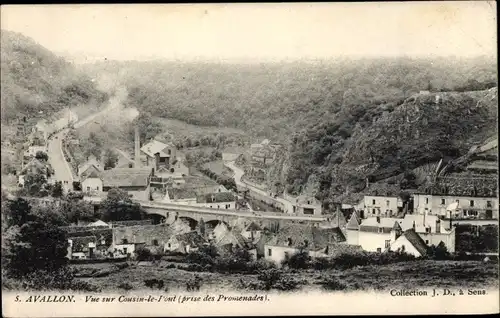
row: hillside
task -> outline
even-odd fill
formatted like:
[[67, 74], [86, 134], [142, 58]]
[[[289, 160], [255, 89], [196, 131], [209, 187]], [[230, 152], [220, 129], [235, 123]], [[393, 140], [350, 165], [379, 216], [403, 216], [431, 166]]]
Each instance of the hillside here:
[[37, 118], [46, 118], [67, 106], [77, 106], [87, 104], [100, 104], [107, 99], [107, 94], [96, 89], [94, 82], [86, 75], [75, 70], [73, 66], [40, 45], [30, 38], [18, 33], [2, 30], [1, 35], [1, 112], [2, 124], [9, 124], [15, 119], [26, 115], [28, 119]]
[[[497, 127], [497, 87], [489, 90], [470, 92], [443, 92], [412, 96], [399, 105], [381, 105], [373, 109], [381, 112], [378, 117], [370, 116], [373, 120], [365, 120], [365, 115], [370, 109], [350, 110], [360, 112], [354, 117], [348, 117], [349, 113], [338, 112], [336, 120], [318, 125], [313, 125], [301, 131], [292, 138], [290, 165], [287, 176], [288, 192], [299, 193], [305, 186], [312, 187], [321, 199], [334, 198], [348, 190], [356, 192], [379, 189], [379, 193], [399, 191], [408, 177], [415, 176], [416, 169], [433, 164], [426, 170], [431, 176], [441, 158], [446, 164], [468, 153], [471, 147], [480, 145], [489, 138], [496, 135]], [[420, 183], [417, 179], [411, 187], [417, 187], [423, 181], [420, 177]], [[370, 189], [364, 189], [369, 183], [379, 183]], [[355, 128], [349, 130], [343, 127], [347, 126]], [[440, 98], [436, 104], [436, 95]], [[387, 183], [389, 177], [394, 177]]]
[[474, 90], [496, 86], [496, 61], [481, 58], [467, 60], [438, 58], [434, 59], [381, 59], [320, 61], [305, 61], [273, 63], [238, 64], [209, 62], [203, 63], [189, 63], [156, 61], [144, 62], [119, 62], [109, 61], [81, 66], [89, 74], [109, 82], [118, 82], [125, 86], [129, 93], [127, 105], [149, 113], [154, 116], [180, 120], [194, 125], [238, 128], [257, 138], [268, 138], [278, 142], [286, 142], [291, 134], [312, 123], [335, 119], [335, 114], [344, 109], [354, 108], [365, 108], [390, 102], [399, 103], [411, 95], [429, 87], [435, 90]]

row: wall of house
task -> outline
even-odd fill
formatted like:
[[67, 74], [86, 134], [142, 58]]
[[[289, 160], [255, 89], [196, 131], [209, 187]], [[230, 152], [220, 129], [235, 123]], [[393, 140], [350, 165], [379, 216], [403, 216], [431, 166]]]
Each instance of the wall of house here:
[[391, 233], [378, 233], [362, 231], [359, 231], [358, 236], [358, 243], [363, 249], [367, 251], [376, 252], [379, 247], [383, 252], [386, 248], [386, 240], [391, 240]]
[[[420, 194], [413, 195], [414, 201], [414, 208], [417, 213], [423, 214], [427, 211], [431, 215], [449, 216], [449, 212], [446, 211], [448, 206], [458, 200], [458, 208], [461, 212], [455, 217], [467, 217], [469, 213], [463, 213], [463, 210], [474, 210], [478, 212], [478, 218], [486, 218], [486, 210], [491, 210], [494, 219], [498, 219], [498, 198], [491, 198], [467, 196], [440, 196]], [[471, 201], [473, 201], [473, 205], [471, 205]]]
[[390, 249], [392, 251], [397, 251], [398, 249], [402, 249], [404, 245], [404, 249], [405, 253], [413, 255], [416, 257], [420, 257], [422, 256], [418, 250], [411, 244], [405, 236], [400, 236], [398, 239], [391, 244]]
[[362, 202], [362, 205], [358, 207], [365, 211], [365, 217], [374, 216], [385, 216], [389, 217], [397, 214], [398, 210], [398, 207], [402, 207], [402, 200], [396, 197], [376, 196], [365, 196]]
[[[264, 251], [265, 253], [265, 259], [271, 261], [275, 262], [278, 267], [282, 266], [281, 265], [281, 262], [286, 258], [287, 252], [289, 257], [290, 256], [291, 256], [297, 252], [299, 250], [293, 247], [286, 247], [270, 245], [265, 245]], [[271, 251], [271, 253], [268, 252]]]
[[447, 248], [448, 252], [453, 253], [455, 252], [455, 240], [456, 242], [455, 228], [453, 228], [452, 232], [447, 234], [441, 233], [418, 233], [428, 246], [434, 245], [436, 246], [442, 241], [445, 245]]
[[128, 254], [133, 255], [135, 251], [135, 244], [116, 244], [111, 247], [111, 253], [112, 251], [114, 255], [117, 254], [121, 254], [126, 255]]
[[359, 231], [357, 230], [347, 230], [346, 233], [347, 244], [352, 245], [359, 245]]
[[235, 210], [236, 208], [236, 202], [234, 201], [230, 202], [222, 202], [202, 203], [196, 203], [192, 205], [196, 206], [205, 207], [217, 209], [222, 209]]
[[44, 146], [30, 146], [26, 152], [25, 154], [28, 156], [32, 156], [34, 157], [38, 151], [47, 152], [47, 148]]
[[89, 191], [102, 191], [103, 189], [103, 184], [101, 179], [97, 178], [86, 178], [82, 183], [82, 191], [86, 192]]
[[[303, 215], [311, 215], [318, 216], [322, 214], [322, 211], [321, 206], [311, 205], [303, 204], [305, 205], [297, 205], [296, 208], [296, 214]], [[306, 213], [306, 212], [308, 209], [312, 210], [312, 214], [310, 213]]]

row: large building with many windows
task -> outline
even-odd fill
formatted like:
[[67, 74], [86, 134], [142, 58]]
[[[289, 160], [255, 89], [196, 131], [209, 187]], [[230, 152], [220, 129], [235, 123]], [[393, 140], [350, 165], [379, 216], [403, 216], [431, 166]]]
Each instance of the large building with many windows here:
[[497, 219], [498, 219], [498, 198], [492, 197], [463, 196], [441, 195], [419, 194], [414, 194], [413, 199], [414, 211], [419, 214], [424, 214], [435, 215], [444, 217], [448, 217], [459, 218]]

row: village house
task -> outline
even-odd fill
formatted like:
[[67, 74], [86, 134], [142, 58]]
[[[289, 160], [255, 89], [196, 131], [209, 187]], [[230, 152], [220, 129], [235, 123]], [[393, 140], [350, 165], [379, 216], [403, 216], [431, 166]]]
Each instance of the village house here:
[[416, 257], [422, 257], [427, 255], [429, 247], [428, 246], [421, 237], [413, 228], [407, 230], [403, 232], [401, 228], [396, 225], [392, 232], [393, 237], [391, 237], [391, 244], [389, 248], [390, 251], [403, 252], [412, 255]]
[[[419, 214], [428, 213], [426, 214], [441, 216], [446, 218], [450, 217], [450, 213], [453, 218], [495, 219], [498, 219], [498, 211], [499, 207], [498, 198], [492, 197], [459, 196], [421, 194], [414, 194], [413, 197], [414, 211]], [[452, 209], [448, 209], [453, 203], [457, 203]]]
[[155, 174], [160, 170], [169, 171], [176, 160], [176, 147], [171, 143], [166, 144], [156, 140], [152, 139], [151, 141], [140, 148], [141, 152], [146, 155], [146, 165], [150, 168], [154, 168]]
[[109, 250], [114, 255], [126, 255], [130, 254], [130, 256], [134, 255], [135, 250], [140, 246], [145, 247], [162, 247], [170, 238], [174, 232], [171, 227], [165, 224], [160, 224], [158, 225], [143, 225], [120, 227], [113, 227], [113, 244]]
[[257, 253], [255, 248], [252, 243], [241, 235], [241, 234], [234, 230], [229, 230], [224, 233], [219, 239], [215, 241], [215, 245], [220, 255], [230, 255], [237, 249], [243, 249], [249, 252], [253, 259], [257, 259]]
[[372, 252], [381, 252], [386, 250], [390, 247], [394, 240], [391, 233], [394, 229], [399, 227], [403, 231], [414, 229], [417, 234], [421, 237], [428, 246], [434, 245], [437, 246], [440, 242], [444, 243], [450, 253], [455, 252], [455, 230], [449, 223], [447, 224], [435, 216], [429, 215], [411, 215], [407, 214], [404, 218], [392, 218], [372, 217], [365, 219], [356, 227], [357, 220], [355, 216], [349, 220], [347, 228], [347, 235], [349, 244], [360, 245], [364, 250]]
[[23, 155], [26, 157], [31, 158], [35, 157], [37, 152], [42, 152], [47, 153], [47, 149], [46, 145], [30, 145]]
[[104, 168], [94, 155], [90, 155], [84, 163], [80, 164], [77, 168], [77, 173], [80, 178], [82, 174], [87, 173], [90, 171], [94, 170], [100, 172], [104, 171]]
[[346, 225], [347, 244], [352, 245], [358, 245], [359, 243], [359, 227], [361, 223], [361, 219], [358, 214], [358, 212], [354, 211], [351, 215]]
[[102, 177], [103, 183], [102, 187], [104, 192], [106, 192], [113, 188], [118, 188], [128, 192], [131, 197], [138, 200], [147, 201], [150, 197], [150, 182], [151, 170], [148, 168], [116, 168], [114, 169], [104, 171]]
[[265, 259], [275, 262], [280, 267], [282, 262], [301, 250], [306, 250], [311, 257], [320, 257], [324, 255], [323, 251], [327, 246], [346, 242], [346, 239], [342, 232], [339, 228], [321, 228], [310, 225], [294, 224], [290, 224], [279, 231], [275, 237], [265, 244]]
[[313, 196], [307, 195], [301, 195], [294, 197], [288, 194], [284, 195], [285, 200], [289, 201], [292, 207], [291, 211], [287, 212], [299, 215], [312, 215], [317, 216], [322, 214], [322, 205], [320, 201]]
[[174, 234], [181, 234], [193, 231], [189, 223], [176, 216], [174, 216], [174, 220], [169, 226], [172, 230]]
[[166, 193], [162, 201], [166, 203], [180, 204], [185, 205], [195, 205], [197, 201], [197, 193], [193, 189], [187, 188], [173, 188], [173, 187], [166, 190]]
[[169, 240], [164, 244], [164, 251], [181, 253], [186, 254], [191, 252], [196, 251], [206, 243], [203, 237], [196, 231], [191, 231], [186, 233], [178, 234], [171, 236]]
[[403, 206], [403, 202], [401, 198], [392, 196], [365, 195], [355, 208], [358, 211], [363, 211], [363, 217], [371, 217], [375, 216], [388, 217], [396, 217], [398, 213], [402, 210]]
[[210, 193], [203, 195], [197, 197], [195, 205], [217, 209], [221, 209], [234, 210], [236, 209], [236, 197], [233, 193], [229, 192], [220, 192], [216, 193]]
[[221, 239], [226, 233], [230, 231], [228, 225], [224, 222], [218, 222], [216, 226], [208, 233], [208, 237], [210, 241], [217, 241]]

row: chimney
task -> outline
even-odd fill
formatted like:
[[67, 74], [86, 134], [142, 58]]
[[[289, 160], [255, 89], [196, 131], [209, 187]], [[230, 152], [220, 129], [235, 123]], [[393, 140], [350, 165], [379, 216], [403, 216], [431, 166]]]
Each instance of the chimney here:
[[440, 226], [441, 228], [440, 223], [440, 219], [437, 219], [436, 222], [436, 233], [440, 233]]
[[380, 223], [380, 216], [377, 216], [376, 219], [377, 223]]
[[136, 168], [140, 168], [141, 164], [140, 157], [140, 143], [139, 130], [137, 126], [136, 126], [134, 130], [134, 136], [135, 134], [134, 141], [135, 150], [134, 157], [134, 167]]
[[158, 153], [156, 153], [154, 154], [155, 158], [155, 167], [157, 171], [159, 167], [160, 154]]

